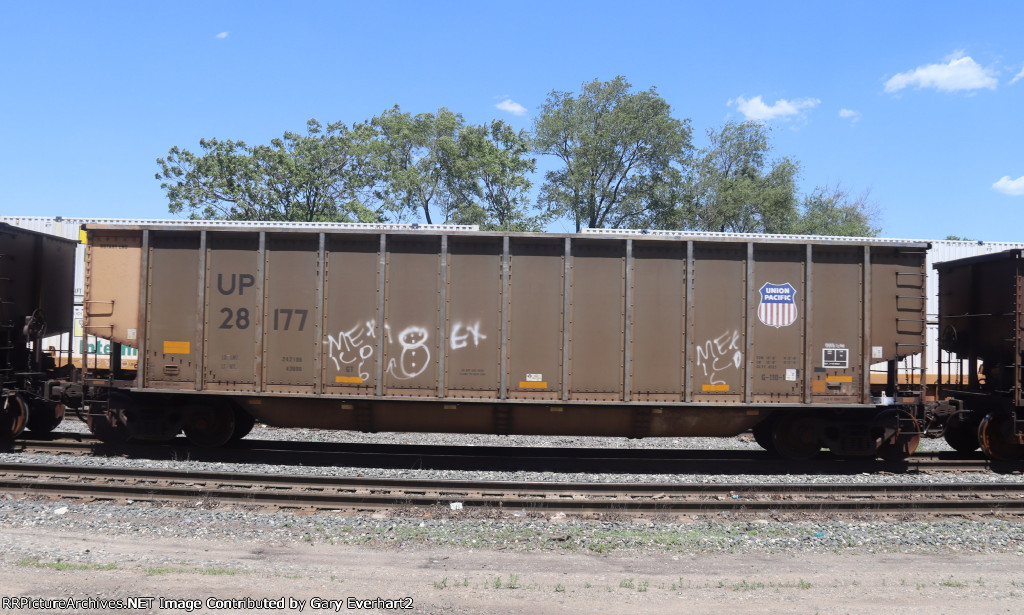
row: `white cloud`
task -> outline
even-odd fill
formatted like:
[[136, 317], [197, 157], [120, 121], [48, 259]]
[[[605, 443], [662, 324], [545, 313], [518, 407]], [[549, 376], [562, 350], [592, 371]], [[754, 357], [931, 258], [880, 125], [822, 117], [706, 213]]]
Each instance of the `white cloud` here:
[[1022, 79], [1024, 79], [1024, 68], [1022, 68], [1020, 72], [1015, 76], [1014, 76], [1010, 82], [1011, 85]]
[[999, 180], [991, 185], [993, 188], [1001, 193], [1013, 196], [1024, 196], [1024, 176], [1019, 177], [1016, 179], [1012, 179], [1008, 176], [1004, 176]]
[[793, 116], [802, 115], [803, 111], [817, 106], [822, 101], [812, 98], [803, 98], [790, 101], [783, 99], [778, 100], [772, 105], [767, 105], [759, 95], [749, 99], [740, 96], [728, 102], [729, 106], [734, 106], [744, 115], [747, 120], [766, 121], [779, 118], [788, 119]]
[[885, 91], [889, 93], [896, 92], [908, 87], [923, 88], [933, 88], [946, 92], [983, 89], [995, 89], [998, 83], [993, 70], [981, 67], [969, 56], [965, 56], [961, 50], [946, 58], [945, 64], [930, 64], [905, 72], [894, 75], [885, 83]]
[[228, 37], [229, 36], [229, 32], [228, 31], [224, 31], [219, 33], [215, 37], [219, 39], [224, 39]]
[[851, 123], [856, 123], [861, 119], [862, 115], [860, 112], [844, 108], [839, 111], [838, 115], [841, 118], [850, 120]]
[[512, 114], [518, 116], [522, 116], [527, 113], [527, 109], [518, 103], [508, 98], [507, 98], [495, 105], [498, 109]]

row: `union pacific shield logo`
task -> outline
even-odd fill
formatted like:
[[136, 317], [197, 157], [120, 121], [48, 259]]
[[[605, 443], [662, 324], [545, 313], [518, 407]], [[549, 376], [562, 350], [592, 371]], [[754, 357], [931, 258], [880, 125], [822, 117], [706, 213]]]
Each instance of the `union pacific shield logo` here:
[[766, 325], [778, 328], [790, 325], [797, 319], [797, 307], [795, 299], [796, 289], [789, 283], [781, 284], [765, 283], [760, 290], [761, 301], [758, 307], [758, 319]]

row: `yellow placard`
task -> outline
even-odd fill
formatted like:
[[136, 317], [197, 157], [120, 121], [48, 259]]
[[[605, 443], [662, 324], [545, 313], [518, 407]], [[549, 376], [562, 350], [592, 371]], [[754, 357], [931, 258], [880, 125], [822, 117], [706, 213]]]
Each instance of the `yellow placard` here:
[[547, 382], [541, 381], [537, 382], [531, 381], [519, 381], [519, 389], [544, 389], [548, 388]]
[[163, 341], [163, 354], [190, 354], [190, 341]]
[[703, 391], [719, 392], [728, 392], [730, 389], [729, 385], [725, 384], [721, 384], [713, 385], [709, 384], [705, 384], [701, 386]]
[[354, 384], [360, 384], [364, 382], [362, 378], [358, 376], [335, 376], [335, 383]]
[[826, 376], [826, 382], [845, 383], [852, 383], [852, 376]]

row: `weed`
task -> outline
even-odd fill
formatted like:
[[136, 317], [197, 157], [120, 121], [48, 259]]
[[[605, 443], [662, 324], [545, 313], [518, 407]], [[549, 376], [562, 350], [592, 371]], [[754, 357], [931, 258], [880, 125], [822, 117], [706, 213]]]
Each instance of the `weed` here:
[[556, 593], [560, 593], [565, 592], [565, 587], [561, 584], [555, 584], [557, 585], [553, 588]]
[[234, 575], [238, 574], [238, 571], [226, 569], [218, 568], [204, 568], [199, 570], [200, 573], [204, 575]]
[[648, 592], [649, 582], [645, 580], [641, 582], [637, 588], [638, 593], [639, 592]]
[[116, 563], [104, 564], [76, 564], [65, 562], [43, 562], [37, 559], [26, 558], [18, 561], [15, 565], [26, 567], [47, 568], [60, 571], [89, 570], [110, 570], [118, 568]]
[[441, 581], [434, 581], [433, 585], [435, 589], [443, 589], [447, 587], [448, 582], [448, 578], [444, 577]]
[[635, 587], [634, 580], [631, 578], [623, 579], [619, 584], [619, 588], [634, 589]]
[[962, 588], [967, 586], [967, 583], [963, 582], [957, 581], [951, 576], [945, 580], [940, 582], [939, 585], [945, 587]]
[[761, 582], [755, 582], [751, 583], [744, 579], [744, 580], [739, 583], [734, 585], [729, 588], [735, 591], [748, 591], [760, 589], [764, 589], [765, 585]]
[[184, 568], [160, 567], [158, 568], [150, 567], [145, 569], [146, 576], [154, 576], [166, 574], [186, 573], [188, 570]]

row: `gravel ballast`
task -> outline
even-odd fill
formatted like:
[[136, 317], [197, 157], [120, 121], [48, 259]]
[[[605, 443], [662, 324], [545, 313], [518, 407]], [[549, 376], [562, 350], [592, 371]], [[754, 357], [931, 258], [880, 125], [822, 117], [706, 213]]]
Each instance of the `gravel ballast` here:
[[[335, 513], [301, 514], [285, 511], [246, 510], [198, 501], [185, 504], [82, 504], [72, 500], [57, 503], [7, 496], [0, 514], [1, 527], [42, 526], [99, 530], [125, 535], [162, 535], [254, 540], [294, 540], [400, 548], [412, 545], [454, 546], [475, 548], [603, 552], [622, 551], [729, 552], [832, 551], [851, 550], [859, 552], [1024, 551], [1024, 529], [1015, 517], [864, 517], [785, 514], [708, 514], [684, 518], [602, 517], [591, 518], [526, 510], [412, 509], [352, 516]], [[236, 471], [260, 474], [290, 474], [395, 478], [440, 478], [483, 481], [720, 484], [745, 483], [1020, 483], [1024, 487], [1024, 475], [987, 472], [827, 475], [586, 474], [582, 473], [468, 471], [294, 466], [6, 453], [0, 455], [1, 462], [48, 463], [205, 471]], [[636, 440], [614, 438], [505, 437], [457, 434], [383, 434], [256, 427], [251, 439], [433, 445], [633, 448], [648, 447], [680, 448], [759, 449], [749, 438], [669, 438]], [[925, 440], [921, 449], [945, 450], [945, 442]], [[61, 431], [83, 430], [78, 421], [65, 421]]]
[[[605, 515], [588, 517], [510, 509], [409, 508], [356, 514], [268, 509], [203, 500], [176, 502], [95, 502], [10, 495], [0, 496], [0, 585], [12, 596], [76, 598], [146, 596], [198, 599], [236, 597], [362, 599], [407, 597], [414, 602], [413, 613], [603, 613], [728, 612], [740, 614], [773, 611], [866, 613], [1019, 612], [1024, 603], [1024, 578], [1017, 573], [1024, 551], [1024, 526], [1019, 517], [994, 513], [968, 516], [875, 516], [774, 513], [707, 514], [679, 517]], [[479, 480], [704, 483], [848, 483], [997, 482], [1024, 483], [1021, 475], [983, 472], [831, 475], [584, 474], [289, 466], [4, 453], [0, 461], [310, 475]], [[688, 439], [542, 438], [423, 434], [373, 434], [256, 428], [251, 438], [364, 443], [553, 447], [758, 449], [746, 439]], [[944, 449], [944, 442], [926, 441], [921, 448]], [[81, 430], [74, 421], [67, 421], [60, 431]], [[185, 612], [152, 607], [147, 613]], [[252, 612], [243, 608], [215, 612]]]

